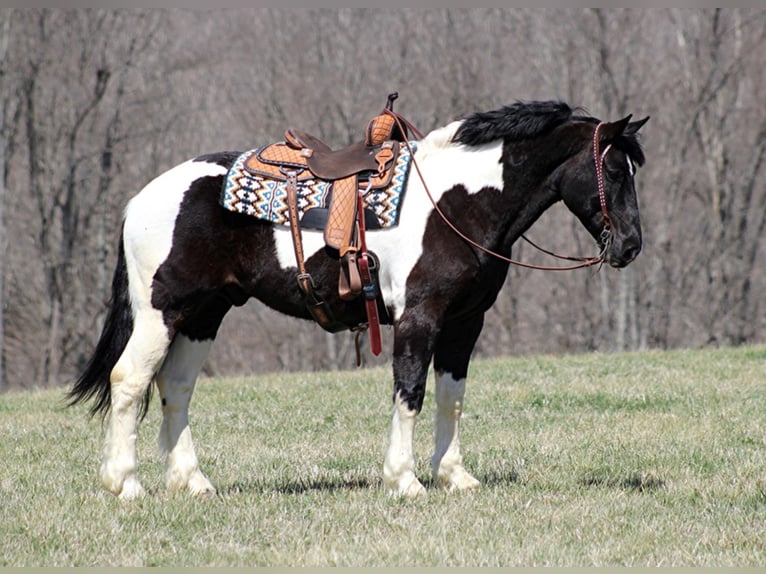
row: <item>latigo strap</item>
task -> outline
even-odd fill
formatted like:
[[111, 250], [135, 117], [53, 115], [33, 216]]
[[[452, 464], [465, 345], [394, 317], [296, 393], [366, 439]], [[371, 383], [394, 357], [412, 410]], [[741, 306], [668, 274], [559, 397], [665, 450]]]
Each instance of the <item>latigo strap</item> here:
[[358, 226], [359, 230], [359, 244], [358, 263], [368, 320], [368, 328], [371, 352], [376, 356], [380, 354], [382, 348], [380, 328], [380, 322], [377, 309], [378, 287], [372, 276], [369, 263], [370, 259], [366, 244], [364, 214], [361, 193], [359, 191], [359, 200], [357, 201], [359, 213], [359, 222]]
[[303, 295], [307, 309], [317, 323], [326, 330], [333, 333], [348, 329], [347, 325], [336, 320], [331, 310], [324, 300], [315, 292], [315, 287], [312, 277], [307, 271], [305, 265], [301, 232], [297, 210], [297, 179], [295, 170], [287, 171], [287, 182], [288, 210], [295, 254], [298, 270], [297, 283]]

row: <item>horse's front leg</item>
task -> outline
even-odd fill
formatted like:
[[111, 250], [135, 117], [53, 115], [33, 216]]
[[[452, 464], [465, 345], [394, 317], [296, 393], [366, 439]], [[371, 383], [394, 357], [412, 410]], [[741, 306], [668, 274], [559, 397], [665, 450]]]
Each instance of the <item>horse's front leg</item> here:
[[394, 380], [394, 409], [388, 449], [385, 456], [383, 474], [385, 484], [390, 493], [405, 496], [416, 496], [426, 491], [415, 475], [415, 464], [413, 450], [414, 431], [417, 415], [421, 412], [425, 391], [427, 374], [432, 355], [435, 326], [418, 313], [406, 311], [395, 327], [393, 364]]
[[435, 450], [431, 460], [434, 481], [449, 490], [466, 490], [479, 488], [480, 483], [464, 469], [460, 447], [460, 422], [463, 409], [467, 371], [472, 351], [483, 326], [483, 313], [469, 319], [444, 325], [437, 339], [434, 354], [434, 367], [436, 374], [435, 398], [436, 402], [435, 429]]

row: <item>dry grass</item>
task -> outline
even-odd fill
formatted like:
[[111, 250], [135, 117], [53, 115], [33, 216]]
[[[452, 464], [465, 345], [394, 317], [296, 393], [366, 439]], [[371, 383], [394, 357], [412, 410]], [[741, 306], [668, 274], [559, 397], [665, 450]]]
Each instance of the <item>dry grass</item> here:
[[[511, 566], [515, 565], [762, 566], [766, 556], [766, 347], [736, 349], [509, 359], [476, 362], [470, 373], [463, 438], [466, 465], [485, 486], [478, 492], [452, 496], [429, 485], [427, 498], [411, 501], [390, 498], [383, 492], [380, 475], [390, 416], [391, 376], [388, 369], [200, 381], [192, 407], [192, 424], [203, 469], [220, 490], [217, 498], [198, 500], [162, 489], [162, 464], [155, 443], [160, 411], [154, 404], [139, 437], [140, 476], [150, 496], [126, 505], [100, 490], [97, 475], [102, 437], [100, 422], [86, 418], [86, 408], [61, 409], [61, 390], [0, 396], [0, 456], [4, 462], [0, 477], [0, 565], [170, 565]], [[428, 483], [433, 399], [429, 392], [416, 436], [419, 475]]]

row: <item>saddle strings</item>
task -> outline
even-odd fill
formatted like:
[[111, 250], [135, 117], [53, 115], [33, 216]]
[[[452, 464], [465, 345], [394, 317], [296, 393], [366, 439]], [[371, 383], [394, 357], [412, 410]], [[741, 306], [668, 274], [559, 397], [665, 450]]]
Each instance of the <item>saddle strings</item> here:
[[[581, 262], [575, 265], [565, 266], [543, 266], [525, 263], [505, 256], [483, 246], [466, 235], [449, 220], [438, 205], [430, 191], [406, 136], [404, 142], [410, 152], [414, 166], [426, 192], [435, 210], [448, 227], [466, 242], [491, 256], [513, 265], [531, 269], [550, 271], [562, 271], [579, 269], [603, 263], [611, 240], [611, 229], [606, 209], [603, 179], [602, 163], [610, 145], [600, 154], [598, 147], [598, 135], [603, 122], [596, 127], [594, 135], [594, 151], [599, 198], [605, 225], [602, 234], [602, 249], [597, 257], [575, 257], [561, 256], [541, 248], [522, 235], [525, 240], [544, 253], [560, 259]], [[403, 134], [406, 133], [402, 125], [402, 119], [400, 115], [390, 110], [383, 110], [393, 116]], [[409, 121], [404, 120], [409, 127], [413, 129], [421, 140], [424, 135], [413, 127]]]

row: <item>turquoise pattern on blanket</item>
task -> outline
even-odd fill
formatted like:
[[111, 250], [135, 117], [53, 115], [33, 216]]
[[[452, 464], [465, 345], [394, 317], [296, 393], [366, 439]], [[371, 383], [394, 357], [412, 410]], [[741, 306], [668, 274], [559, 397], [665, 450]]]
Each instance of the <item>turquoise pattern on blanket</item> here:
[[[225, 179], [221, 197], [221, 205], [231, 211], [255, 217], [276, 224], [288, 226], [286, 182], [273, 180], [251, 174], [245, 167], [248, 158], [258, 150], [253, 149], [240, 154], [229, 170]], [[398, 154], [391, 183], [384, 189], [370, 190], [363, 194], [365, 207], [376, 215], [382, 229], [390, 228], [398, 225], [412, 159], [408, 146], [402, 145]], [[327, 208], [332, 183], [321, 179], [314, 179], [299, 182], [297, 192], [299, 219], [308, 210], [315, 207]], [[409, 142], [413, 151], [417, 150], [417, 142]]]

